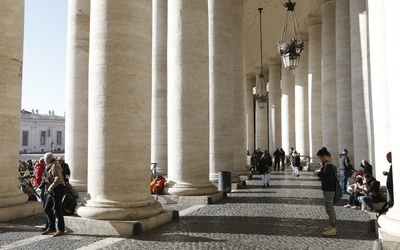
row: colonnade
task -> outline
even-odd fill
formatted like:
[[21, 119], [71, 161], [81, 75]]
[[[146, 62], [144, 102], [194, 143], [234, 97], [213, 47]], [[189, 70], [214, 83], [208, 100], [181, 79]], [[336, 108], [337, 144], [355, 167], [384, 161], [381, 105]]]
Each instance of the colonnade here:
[[[355, 166], [364, 158], [373, 163], [375, 176], [384, 183], [383, 170], [387, 170], [389, 165], [384, 158], [388, 151], [393, 151], [394, 179], [398, 179], [400, 172], [395, 169], [400, 157], [396, 152], [400, 152], [399, 133], [396, 126], [400, 123], [400, 114], [397, 110], [400, 72], [397, 67], [397, 51], [390, 49], [399, 40], [400, 18], [395, 11], [399, 6], [397, 2], [368, 0], [347, 1], [320, 0], [320, 13], [310, 13], [304, 37], [306, 48], [296, 72], [286, 71], [274, 57], [268, 61], [269, 101], [268, 109], [256, 109], [254, 121], [251, 90], [258, 79], [259, 69], [254, 69], [254, 73], [244, 75], [243, 6], [241, 1], [216, 0], [202, 1], [188, 0], [152, 1], [110, 1], [105, 4], [88, 0], [69, 0], [68, 52], [67, 56], [66, 155], [72, 171], [71, 182], [89, 195], [86, 205], [77, 211], [81, 217], [95, 219], [137, 219], [151, 217], [161, 212], [162, 206], [152, 198], [148, 191], [150, 161], [159, 163], [159, 172], [171, 179], [165, 192], [176, 195], [206, 195], [218, 192], [215, 186], [216, 172], [225, 170], [232, 171], [234, 182], [245, 172], [245, 151], [254, 145], [263, 149], [287, 148], [294, 146], [305, 154], [314, 155], [320, 147], [327, 146], [336, 161], [341, 149], [348, 148]], [[20, 111], [24, 0], [7, 0], [0, 11], [1, 43], [7, 48], [0, 51], [0, 66], [5, 77], [0, 79], [1, 135], [4, 139], [0, 153], [1, 179], [0, 210], [10, 209], [25, 203], [27, 199], [14, 184], [18, 158], [19, 118]], [[379, 219], [383, 230], [388, 236], [400, 235], [400, 205], [395, 204], [388, 214]], [[400, 185], [395, 184], [395, 199], [400, 200]], [[397, 230], [389, 232], [394, 225]]]

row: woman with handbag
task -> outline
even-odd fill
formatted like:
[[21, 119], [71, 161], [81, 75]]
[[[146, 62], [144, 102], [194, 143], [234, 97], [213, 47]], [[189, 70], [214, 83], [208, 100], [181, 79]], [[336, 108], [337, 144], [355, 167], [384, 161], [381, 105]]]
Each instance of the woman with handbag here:
[[[42, 232], [42, 235], [46, 235], [54, 233], [53, 237], [62, 236], [65, 230], [65, 226], [64, 219], [62, 211], [62, 200], [66, 192], [66, 188], [65, 183], [63, 176], [61, 167], [59, 162], [57, 162], [53, 154], [49, 152], [44, 155], [46, 166], [44, 174], [44, 180], [45, 186], [44, 190], [47, 195], [44, 210], [47, 218], [48, 228], [46, 231]], [[56, 230], [55, 220], [56, 216], [58, 221], [58, 230]]]

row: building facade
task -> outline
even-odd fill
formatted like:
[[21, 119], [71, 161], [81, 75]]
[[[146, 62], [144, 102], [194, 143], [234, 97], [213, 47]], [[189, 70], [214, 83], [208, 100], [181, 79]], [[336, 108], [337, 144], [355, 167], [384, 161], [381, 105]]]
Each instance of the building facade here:
[[23, 110], [21, 112], [21, 124], [20, 133], [21, 137], [20, 146], [20, 153], [34, 153], [57, 152], [64, 152], [65, 148], [65, 116], [60, 116], [54, 115], [54, 112], [49, 111], [49, 114], [40, 114]]

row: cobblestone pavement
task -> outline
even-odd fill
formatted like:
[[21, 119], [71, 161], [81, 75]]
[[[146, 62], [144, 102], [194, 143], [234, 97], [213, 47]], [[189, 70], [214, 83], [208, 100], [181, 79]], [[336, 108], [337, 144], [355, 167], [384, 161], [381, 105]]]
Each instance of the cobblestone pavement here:
[[370, 218], [367, 212], [357, 210], [347, 209], [343, 207], [348, 197], [346, 196], [335, 206], [338, 222], [338, 235], [328, 237], [322, 236], [321, 232], [328, 224], [328, 220], [323, 203], [322, 193], [318, 179], [310, 172], [301, 172], [301, 176], [297, 178], [291, 175], [291, 169], [283, 172], [274, 171], [271, 175], [271, 188], [262, 188], [261, 181], [257, 176], [252, 180], [248, 180], [245, 187], [235, 192], [229, 193], [227, 198], [215, 204], [200, 206], [166, 205], [165, 208], [178, 210], [181, 214], [180, 219], [163, 225], [130, 239], [67, 234], [62, 237], [40, 236], [38, 227], [43, 226], [44, 216], [25, 218], [0, 224], [0, 249], [314, 249], [372, 249], [376, 238], [374, 233], [368, 231]]

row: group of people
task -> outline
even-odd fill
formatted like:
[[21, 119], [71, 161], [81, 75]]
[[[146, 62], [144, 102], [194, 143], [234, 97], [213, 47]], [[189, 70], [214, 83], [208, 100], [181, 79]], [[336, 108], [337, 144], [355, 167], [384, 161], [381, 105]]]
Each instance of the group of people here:
[[[72, 186], [69, 182], [69, 177], [71, 173], [68, 165], [65, 161], [64, 156], [61, 156], [56, 159], [51, 152], [47, 153], [35, 163], [33, 170], [32, 181], [33, 188], [40, 190], [40, 198], [43, 203], [43, 208], [46, 215], [46, 225], [42, 230], [42, 235], [54, 234], [53, 237], [62, 236], [65, 230], [64, 215], [71, 215], [75, 213], [75, 209], [77, 205], [77, 199], [79, 198], [79, 194]], [[56, 225], [56, 217], [57, 219], [57, 228]]]
[[270, 184], [270, 173], [272, 170], [272, 166], [273, 162], [272, 161], [272, 157], [269, 152], [267, 149], [263, 153], [260, 148], [258, 148], [252, 153], [251, 158], [251, 165], [250, 169], [254, 175], [257, 171], [261, 176], [263, 187], [263, 188], [268, 187], [270, 187], [269, 182]]
[[[339, 158], [340, 184], [340, 190], [344, 193], [350, 194], [348, 202], [344, 207], [349, 208], [358, 209], [362, 203], [365, 205], [367, 211], [374, 211], [373, 202], [378, 202], [382, 200], [380, 189], [380, 183], [372, 174], [372, 165], [365, 160], [362, 160], [360, 166], [360, 170], [357, 171], [354, 184], [347, 185], [348, 178], [356, 171], [352, 166], [347, 155], [348, 152], [345, 148]], [[338, 177], [336, 167], [332, 162], [331, 154], [325, 146], [318, 151], [317, 155], [321, 161], [320, 168], [315, 171], [315, 174], [320, 178], [322, 187], [326, 212], [329, 218], [330, 225], [321, 233], [324, 235], [336, 235], [337, 231], [336, 224], [336, 216], [334, 208], [334, 202], [336, 191], [336, 185]], [[392, 166], [390, 166], [389, 172], [383, 172], [383, 174], [388, 176], [387, 181], [388, 200], [393, 204], [393, 181], [391, 173], [392, 169]], [[391, 151], [386, 156], [388, 162], [391, 163]]]

